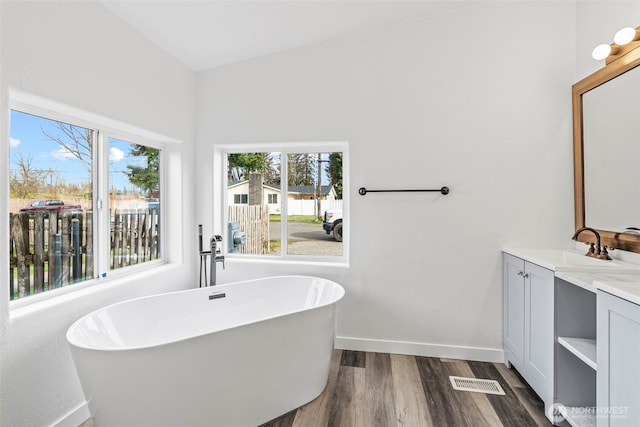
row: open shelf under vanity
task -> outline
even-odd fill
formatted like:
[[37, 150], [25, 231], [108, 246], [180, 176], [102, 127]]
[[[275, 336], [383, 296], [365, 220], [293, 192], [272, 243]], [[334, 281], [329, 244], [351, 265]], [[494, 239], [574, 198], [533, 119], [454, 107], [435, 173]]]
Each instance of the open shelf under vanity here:
[[558, 425], [569, 425], [575, 427], [595, 427], [596, 387], [597, 358], [596, 353], [596, 293], [557, 278], [556, 297], [556, 395], [557, 410], [565, 420]]

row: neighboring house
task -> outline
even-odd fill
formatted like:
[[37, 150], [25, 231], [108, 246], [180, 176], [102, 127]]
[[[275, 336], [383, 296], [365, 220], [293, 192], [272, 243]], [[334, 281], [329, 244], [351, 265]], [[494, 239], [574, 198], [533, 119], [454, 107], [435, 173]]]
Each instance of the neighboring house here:
[[[249, 180], [235, 182], [229, 182], [228, 187], [227, 201], [229, 205], [236, 205], [249, 204]], [[262, 184], [263, 192], [263, 203], [268, 205], [270, 213], [279, 213], [282, 199], [280, 186], [269, 184]], [[316, 200], [316, 186], [310, 185], [304, 186], [288, 186], [288, 200]], [[321, 185], [319, 200], [337, 200], [337, 194], [333, 185]]]
[[[317, 187], [312, 185], [307, 185], [303, 186], [288, 186], [288, 199], [297, 200], [312, 200], [316, 199], [316, 195]], [[320, 189], [320, 193], [318, 198], [321, 200], [337, 200], [337, 194], [333, 185], [322, 185]]]

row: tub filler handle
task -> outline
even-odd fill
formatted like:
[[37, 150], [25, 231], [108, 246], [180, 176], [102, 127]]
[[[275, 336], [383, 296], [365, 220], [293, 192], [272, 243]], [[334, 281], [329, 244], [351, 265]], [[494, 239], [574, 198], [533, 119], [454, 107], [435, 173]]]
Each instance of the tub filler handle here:
[[222, 263], [224, 270], [225, 268], [225, 264], [224, 266], [225, 258], [221, 253], [221, 244], [218, 243], [223, 241], [221, 235], [214, 235], [210, 240], [211, 265], [210, 280], [209, 286], [216, 286], [217, 275], [216, 268], [217, 263]]
[[[225, 256], [222, 255], [221, 248], [222, 237], [219, 235], [214, 235], [210, 240], [210, 251], [203, 251], [202, 228], [201, 223], [198, 227], [198, 238], [200, 261], [200, 273], [199, 286], [203, 287], [203, 273], [204, 275], [204, 286], [216, 286], [216, 267], [217, 263], [222, 263], [223, 271], [225, 268]], [[210, 281], [207, 280], [207, 258], [210, 257], [211, 270], [210, 275]]]

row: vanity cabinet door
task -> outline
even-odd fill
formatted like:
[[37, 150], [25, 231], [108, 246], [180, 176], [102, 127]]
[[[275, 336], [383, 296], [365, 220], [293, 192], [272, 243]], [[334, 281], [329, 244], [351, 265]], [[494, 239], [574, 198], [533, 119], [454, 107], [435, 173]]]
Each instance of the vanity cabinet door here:
[[602, 291], [597, 292], [597, 404], [598, 410], [597, 427], [640, 427], [640, 306]]
[[555, 276], [552, 271], [503, 252], [503, 342], [506, 364], [515, 367], [522, 376], [543, 400], [546, 408], [553, 404], [554, 392], [554, 297]]
[[547, 404], [551, 403], [553, 398], [554, 346], [554, 289], [555, 277], [553, 272], [538, 265], [526, 262], [525, 267], [525, 341], [524, 348], [525, 366], [523, 374], [532, 387]]
[[524, 261], [521, 259], [505, 253], [503, 256], [503, 339], [505, 354], [505, 363], [514, 365], [518, 370], [522, 370], [524, 363], [525, 302]]

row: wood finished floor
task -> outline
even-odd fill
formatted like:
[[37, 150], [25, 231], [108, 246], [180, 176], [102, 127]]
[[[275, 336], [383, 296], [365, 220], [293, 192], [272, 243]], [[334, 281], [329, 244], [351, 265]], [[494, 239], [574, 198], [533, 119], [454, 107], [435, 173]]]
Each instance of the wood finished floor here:
[[[378, 353], [335, 350], [327, 387], [318, 398], [304, 406], [260, 426], [265, 427], [428, 427], [500, 427], [552, 426], [544, 415], [543, 403], [514, 370], [510, 370], [503, 364]], [[449, 375], [497, 380], [507, 394], [503, 396], [453, 390], [449, 380]]]
[[[310, 403], [269, 422], [259, 427], [484, 427], [505, 427], [552, 426], [544, 415], [543, 403], [515, 371], [507, 368], [504, 364], [366, 352], [334, 350], [328, 383], [322, 394]], [[497, 380], [505, 391], [505, 396], [493, 395], [453, 390], [449, 380], [449, 375]], [[93, 427], [93, 421], [89, 419], [79, 427]]]

